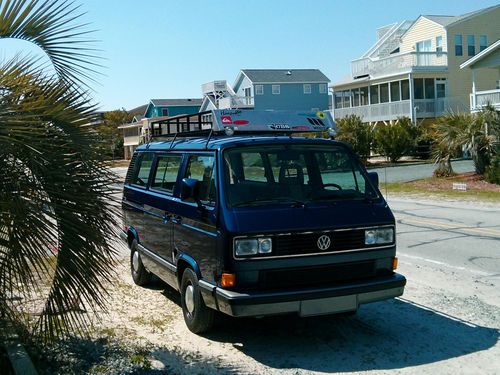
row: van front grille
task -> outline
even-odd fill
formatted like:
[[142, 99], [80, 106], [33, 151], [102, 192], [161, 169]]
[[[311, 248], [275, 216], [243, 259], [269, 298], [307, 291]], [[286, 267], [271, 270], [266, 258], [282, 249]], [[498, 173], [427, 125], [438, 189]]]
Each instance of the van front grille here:
[[[320, 232], [297, 234], [277, 235], [275, 238], [275, 255], [278, 256], [302, 254], [309, 254], [325, 252], [331, 252], [358, 249], [367, 247], [364, 242], [365, 240], [365, 229], [354, 229], [352, 230], [326, 232]], [[318, 240], [322, 235], [326, 235], [330, 238], [331, 244], [326, 250], [321, 250], [318, 246]]]

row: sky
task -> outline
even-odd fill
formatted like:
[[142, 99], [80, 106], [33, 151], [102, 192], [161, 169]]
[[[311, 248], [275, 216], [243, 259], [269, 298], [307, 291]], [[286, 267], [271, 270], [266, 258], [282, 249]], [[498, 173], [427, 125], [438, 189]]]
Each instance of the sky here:
[[[358, 58], [375, 42], [377, 28], [407, 19], [414, 20], [420, 15], [458, 15], [497, 4], [499, 0], [449, 0], [389, 1], [351, 0], [344, 1], [324, 0], [117, 0], [76, 0], [85, 13], [80, 21], [90, 23], [89, 28], [97, 30], [93, 33], [104, 66], [99, 82], [93, 85], [95, 99], [101, 110], [130, 109], [148, 103], [151, 98], [202, 98], [201, 84], [215, 80], [226, 80], [232, 85], [240, 69], [320, 69], [333, 83], [349, 75], [351, 60]], [[19, 51], [32, 50], [32, 53], [40, 53], [23, 42], [0, 40], [0, 61]]]

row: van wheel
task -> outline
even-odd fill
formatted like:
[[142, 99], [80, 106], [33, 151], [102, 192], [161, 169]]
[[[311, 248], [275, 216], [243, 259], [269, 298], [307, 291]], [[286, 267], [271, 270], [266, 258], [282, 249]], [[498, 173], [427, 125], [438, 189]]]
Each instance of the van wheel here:
[[135, 284], [140, 286], [144, 286], [150, 283], [152, 277], [151, 273], [147, 271], [143, 264], [139, 253], [137, 247], [137, 241], [134, 239], [131, 244], [130, 248], [131, 248], [130, 264], [132, 277]]
[[206, 306], [201, 295], [196, 274], [192, 269], [186, 268], [182, 276], [181, 285], [181, 304], [185, 322], [189, 330], [194, 333], [200, 333], [208, 331], [213, 325], [215, 311]]

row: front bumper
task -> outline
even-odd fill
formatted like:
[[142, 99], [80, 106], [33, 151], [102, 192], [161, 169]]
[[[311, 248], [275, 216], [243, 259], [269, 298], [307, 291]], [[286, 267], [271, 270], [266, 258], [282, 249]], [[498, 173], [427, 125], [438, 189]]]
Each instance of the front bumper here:
[[[298, 289], [282, 291], [240, 293], [211, 286], [212, 290], [207, 290], [207, 285], [200, 285], [204, 299], [210, 305], [229, 315], [238, 317], [249, 316], [263, 316], [290, 313], [297, 313], [301, 316], [307, 316], [337, 313], [356, 310], [360, 304], [378, 301], [392, 298], [403, 295], [406, 278], [398, 273], [392, 275], [345, 285], [323, 288]], [[207, 301], [213, 297], [214, 301]]]

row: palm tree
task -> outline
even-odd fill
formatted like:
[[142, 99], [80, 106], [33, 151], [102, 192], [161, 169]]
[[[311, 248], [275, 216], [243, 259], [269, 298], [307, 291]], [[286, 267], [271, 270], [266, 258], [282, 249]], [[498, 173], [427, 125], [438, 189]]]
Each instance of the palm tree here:
[[[88, 34], [81, 25], [75, 23], [80, 11], [71, 2], [55, 0], [0, 0], [0, 38], [16, 38], [31, 42], [41, 48], [51, 62], [55, 74], [49, 74], [39, 59], [19, 56], [0, 65], [0, 318], [25, 331], [48, 340], [67, 333], [83, 333], [90, 317], [80, 309], [105, 308], [106, 293], [103, 284], [112, 274], [111, 267], [114, 251], [108, 237], [116, 232], [116, 212], [108, 202], [113, 199], [111, 185], [114, 181], [101, 156], [100, 147], [94, 135], [81, 125], [88, 121], [94, 107], [90, 101], [89, 87], [99, 68], [94, 51], [87, 46]], [[26, 313], [26, 300], [42, 297], [42, 313], [35, 317]]]
[[447, 169], [452, 173], [450, 159], [461, 148], [472, 156], [477, 173], [484, 174], [486, 167], [489, 165], [491, 158], [495, 151], [495, 142], [498, 137], [499, 131], [499, 116], [493, 107], [487, 106], [479, 112], [474, 114], [466, 113], [450, 113], [438, 119], [434, 129], [437, 141], [435, 145], [433, 154], [436, 162], [438, 163], [438, 169]]

